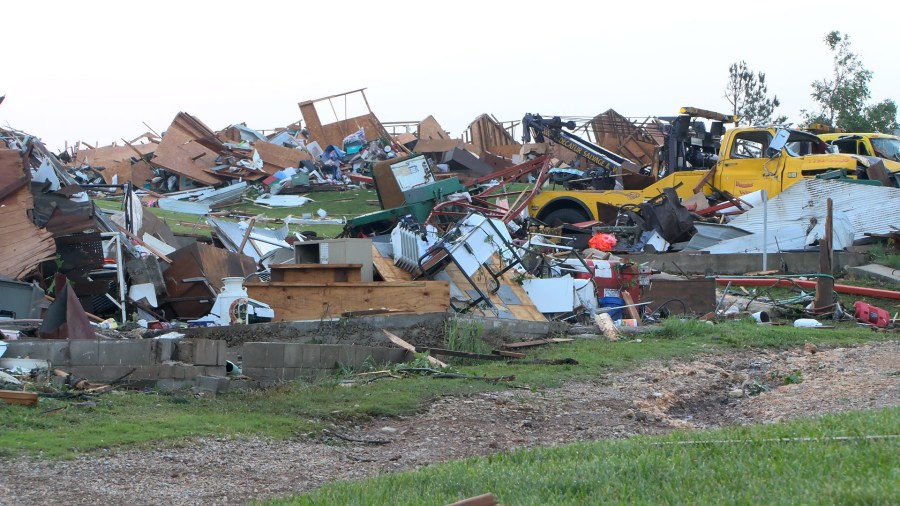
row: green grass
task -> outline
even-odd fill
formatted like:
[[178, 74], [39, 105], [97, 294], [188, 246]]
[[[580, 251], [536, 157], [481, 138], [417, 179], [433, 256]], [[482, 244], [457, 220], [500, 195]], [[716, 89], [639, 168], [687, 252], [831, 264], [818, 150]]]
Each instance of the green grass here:
[[[560, 447], [523, 450], [426, 467], [410, 472], [389, 474], [357, 482], [334, 482], [303, 496], [267, 502], [274, 505], [375, 504], [439, 505], [490, 492], [500, 504], [531, 505], [568, 505], [620, 503], [659, 504], [900, 504], [900, 439], [838, 441], [827, 439], [836, 436], [896, 435], [900, 422], [900, 408], [880, 411], [858, 412], [749, 428], [737, 428], [575, 444]], [[770, 441], [779, 438], [821, 438], [815, 441]]]
[[883, 245], [875, 245], [867, 251], [867, 256], [871, 262], [875, 263], [896, 269], [900, 269], [900, 255], [894, 249], [890, 249]]
[[[758, 326], [746, 321], [729, 322], [713, 325], [692, 321], [682, 322], [670, 320], [653, 333], [640, 335], [641, 342], [623, 341], [612, 343], [602, 339], [580, 340], [535, 349], [529, 352], [532, 357], [546, 359], [575, 358], [579, 365], [549, 366], [500, 362], [490, 362], [455, 366], [463, 374], [492, 377], [514, 375], [515, 382], [495, 384], [477, 381], [415, 377], [400, 380], [388, 379], [350, 387], [340, 386], [335, 378], [314, 383], [294, 382], [265, 391], [229, 392], [214, 399], [196, 398], [188, 394], [164, 395], [130, 392], [96, 396], [97, 408], [87, 409], [70, 406], [72, 402], [41, 397], [38, 408], [0, 405], [0, 452], [8, 455], [39, 454], [49, 458], [69, 458], [86, 451], [157, 444], [177, 444], [198, 436], [257, 435], [283, 439], [314, 431], [328, 423], [366, 420], [372, 417], [406, 415], [417, 412], [430, 401], [445, 395], [462, 395], [513, 387], [548, 388], [557, 387], [567, 380], [601, 381], [606, 374], [649, 360], [688, 357], [702, 352], [721, 353], [748, 347], [788, 347], [810, 342], [820, 346], [853, 344], [873, 340], [888, 340], [890, 336], [847, 325], [835, 330], [824, 330]], [[58, 411], [44, 412], [55, 408], [66, 408]]]

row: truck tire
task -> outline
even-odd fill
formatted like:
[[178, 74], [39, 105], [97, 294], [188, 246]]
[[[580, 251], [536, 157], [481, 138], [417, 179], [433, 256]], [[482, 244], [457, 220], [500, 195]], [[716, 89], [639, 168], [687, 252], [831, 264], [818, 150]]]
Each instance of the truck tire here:
[[568, 224], [589, 221], [591, 218], [584, 215], [582, 211], [570, 208], [561, 208], [548, 213], [541, 221], [550, 226], [557, 226], [561, 223], [566, 223]]

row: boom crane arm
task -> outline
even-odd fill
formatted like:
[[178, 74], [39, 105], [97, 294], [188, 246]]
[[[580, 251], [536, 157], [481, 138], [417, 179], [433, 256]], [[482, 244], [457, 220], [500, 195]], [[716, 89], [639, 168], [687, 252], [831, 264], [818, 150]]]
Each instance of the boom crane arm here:
[[600, 167], [606, 175], [610, 175], [620, 168], [636, 172], [638, 168], [634, 162], [611, 151], [563, 130], [563, 127], [574, 131], [575, 125], [574, 121], [563, 122], [559, 116], [544, 120], [539, 114], [525, 114], [522, 121], [523, 131], [523, 141], [529, 143], [533, 138], [535, 142], [543, 142], [547, 139], [551, 140]]

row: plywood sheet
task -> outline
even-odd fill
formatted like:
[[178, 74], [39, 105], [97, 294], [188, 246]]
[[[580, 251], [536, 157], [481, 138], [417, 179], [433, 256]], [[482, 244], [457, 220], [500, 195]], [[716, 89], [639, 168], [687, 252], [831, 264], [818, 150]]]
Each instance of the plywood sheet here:
[[312, 160], [312, 157], [307, 153], [298, 149], [294, 149], [266, 142], [255, 142], [254, 147], [265, 165], [265, 170], [270, 173], [290, 167], [294, 168], [299, 167], [300, 162], [306, 160]]
[[412, 277], [410, 273], [394, 265], [393, 260], [388, 258], [383, 257], [373, 243], [372, 250], [373, 266], [378, 275], [385, 281], [393, 282], [402, 281], [410, 281]]
[[418, 123], [417, 136], [419, 140], [450, 140], [451, 138], [449, 134], [440, 125], [433, 116], [430, 115]]
[[155, 153], [152, 163], [167, 170], [204, 184], [214, 186], [220, 184], [221, 180], [207, 171], [216, 166], [217, 153], [213, 148], [224, 148], [214, 132], [196, 118], [184, 112], [179, 112], [165, 133]]
[[286, 283], [245, 283], [249, 297], [267, 303], [275, 311], [275, 321], [311, 320], [334, 317], [346, 312], [380, 309], [422, 313], [431, 312], [443, 312], [449, 310], [449, 287], [446, 281], [410, 281], [404, 282], [334, 283], [316, 284]]
[[368, 141], [384, 136], [386, 131], [378, 119], [372, 114], [367, 114], [323, 125], [315, 108], [315, 102], [309, 101], [298, 104], [311, 140], [317, 141], [323, 149], [330, 144], [341, 147], [344, 138], [362, 128]]
[[[150, 165], [140, 157], [156, 152], [157, 146], [156, 142], [126, 146], [107, 146], [90, 149], [80, 149], [76, 154], [73, 165], [78, 167], [86, 164], [95, 169], [103, 178], [106, 184], [113, 184], [113, 176], [118, 176], [116, 179], [118, 184], [123, 184], [129, 180], [139, 187], [148, 179], [154, 177]], [[131, 162], [133, 158], [139, 159], [136, 163]]]
[[596, 143], [605, 148], [629, 159], [641, 166], [653, 165], [657, 161], [658, 151], [660, 146], [648, 130], [637, 125], [632, 121], [613, 110], [610, 109], [592, 119], [591, 125]]
[[441, 153], [454, 150], [454, 149], [463, 147], [463, 142], [459, 139], [420, 139], [415, 146], [415, 151], [419, 153]]
[[[468, 127], [466, 133], [466, 140], [472, 144], [475, 153], [479, 155], [486, 150], [491, 151], [494, 146], [509, 145], [520, 145], [496, 120], [486, 114], [482, 114], [475, 119]], [[495, 150], [491, 152], [498, 154]]]

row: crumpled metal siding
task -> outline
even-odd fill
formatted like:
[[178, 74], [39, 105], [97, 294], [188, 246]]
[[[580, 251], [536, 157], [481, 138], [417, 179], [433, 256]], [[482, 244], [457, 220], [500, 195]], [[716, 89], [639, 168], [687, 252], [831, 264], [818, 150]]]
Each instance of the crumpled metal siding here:
[[[804, 223], [812, 225], [813, 218], [818, 223], [824, 223], [826, 212], [826, 199], [831, 198], [833, 202], [833, 210], [842, 212], [850, 219], [854, 230], [854, 240], [862, 239], [865, 233], [888, 233], [900, 225], [900, 189], [816, 179], [806, 179], [795, 184], [771, 199], [768, 204], [768, 231], [774, 237], [779, 227]], [[763, 229], [763, 206], [758, 206], [729, 222], [728, 225], [754, 233], [761, 233]]]

